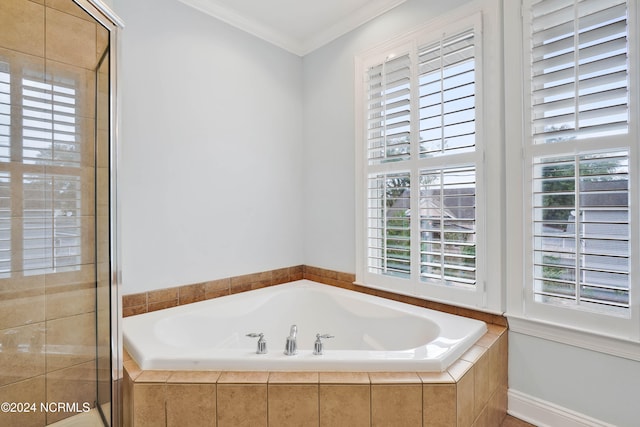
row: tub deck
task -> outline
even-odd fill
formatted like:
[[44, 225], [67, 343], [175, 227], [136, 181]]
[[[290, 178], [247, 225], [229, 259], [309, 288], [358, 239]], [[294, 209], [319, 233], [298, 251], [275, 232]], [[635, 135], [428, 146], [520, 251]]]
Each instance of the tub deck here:
[[142, 370], [129, 355], [125, 354], [123, 394], [125, 425], [138, 427], [159, 425], [176, 426], [188, 425], [235, 426], [264, 426], [301, 425], [338, 426], [405, 425], [478, 427], [500, 425], [506, 414], [507, 402], [507, 335], [505, 327], [489, 323], [487, 332], [444, 372], [305, 372]]

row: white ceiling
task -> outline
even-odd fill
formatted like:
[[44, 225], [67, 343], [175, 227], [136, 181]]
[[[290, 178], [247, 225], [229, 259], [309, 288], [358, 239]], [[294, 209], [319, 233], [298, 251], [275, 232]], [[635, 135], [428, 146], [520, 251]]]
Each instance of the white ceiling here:
[[301, 56], [310, 52], [395, 7], [407, 0], [240, 0], [178, 0], [183, 3], [241, 29], [289, 51]]

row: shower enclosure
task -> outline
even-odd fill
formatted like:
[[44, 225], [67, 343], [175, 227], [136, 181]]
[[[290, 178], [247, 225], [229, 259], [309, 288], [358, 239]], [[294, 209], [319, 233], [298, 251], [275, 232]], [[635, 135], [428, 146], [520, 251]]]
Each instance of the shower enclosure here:
[[114, 15], [97, 0], [1, 0], [0, 5], [0, 402], [6, 402], [0, 412], [0, 426], [42, 426], [74, 416], [96, 415], [106, 425], [120, 425], [119, 382], [121, 377], [120, 308], [118, 293], [118, 267], [116, 191], [115, 48], [120, 23]]

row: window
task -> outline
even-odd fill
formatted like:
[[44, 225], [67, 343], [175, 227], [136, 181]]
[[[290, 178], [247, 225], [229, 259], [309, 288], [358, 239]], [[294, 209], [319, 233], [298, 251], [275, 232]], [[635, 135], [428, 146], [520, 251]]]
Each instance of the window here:
[[12, 71], [11, 62], [0, 62], [0, 277], [9, 277], [16, 272], [28, 275], [77, 270], [82, 262], [82, 206], [81, 169], [80, 123], [75, 84], [75, 80], [49, 75], [16, 67]]
[[638, 24], [626, 0], [562, 0], [556, 1], [524, 0], [522, 5], [524, 54], [524, 139], [522, 161], [523, 210], [524, 282], [523, 306], [509, 309], [531, 318], [625, 338], [638, 334], [638, 286], [638, 245], [631, 236], [637, 235], [639, 222], [637, 192], [630, 191], [638, 186], [637, 95], [637, 73], [631, 31]]
[[359, 81], [364, 82], [360, 95], [363, 117], [359, 140], [362, 169], [360, 220], [361, 234], [358, 244], [358, 281], [366, 285], [466, 306], [480, 307], [484, 305], [485, 223], [483, 212], [484, 151], [482, 127], [482, 65], [481, 14], [467, 14], [462, 19], [448, 20], [439, 26], [428, 26], [359, 58]]

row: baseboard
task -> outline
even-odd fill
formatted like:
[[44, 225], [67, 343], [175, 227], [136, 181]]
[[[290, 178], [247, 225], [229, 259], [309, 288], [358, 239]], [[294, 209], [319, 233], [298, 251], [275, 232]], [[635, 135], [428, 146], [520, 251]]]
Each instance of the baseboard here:
[[569, 427], [615, 427], [614, 425], [595, 419], [560, 406], [547, 401], [542, 400], [521, 392], [515, 390], [509, 389], [508, 394], [508, 414], [539, 427], [554, 427], [558, 426]]

